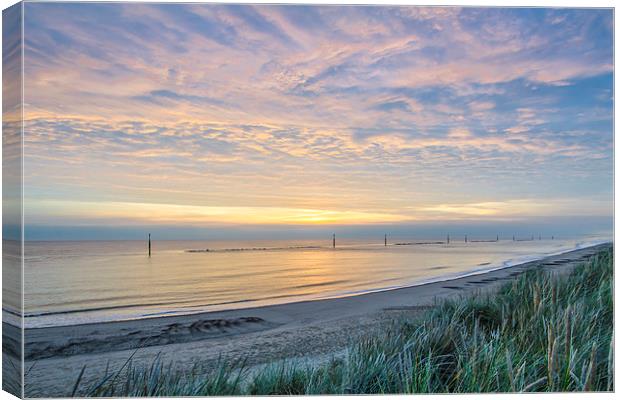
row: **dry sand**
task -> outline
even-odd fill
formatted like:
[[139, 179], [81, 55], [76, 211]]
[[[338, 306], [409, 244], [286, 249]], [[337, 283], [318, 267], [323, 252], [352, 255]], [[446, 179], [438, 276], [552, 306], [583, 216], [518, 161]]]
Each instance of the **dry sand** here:
[[245, 360], [245, 365], [249, 367], [287, 358], [306, 360], [328, 360], [345, 349], [349, 343], [359, 337], [380, 329], [395, 319], [404, 316], [409, 317], [431, 307], [439, 300], [454, 296], [470, 295], [491, 290], [531, 268], [542, 268], [560, 272], [567, 271], [609, 244], [603, 244], [539, 260], [473, 276], [446, 281], [343, 298], [293, 303], [246, 309], [128, 321], [60, 327], [29, 329], [25, 330], [26, 384], [26, 397], [68, 396], [81, 369], [86, 364], [84, 381], [91, 382], [102, 377], [109, 362], [110, 371], [120, 368], [133, 353], [132, 365], [149, 364], [158, 354], [166, 362], [173, 362], [174, 368], [184, 369], [198, 362], [205, 371], [216, 368], [218, 360]]

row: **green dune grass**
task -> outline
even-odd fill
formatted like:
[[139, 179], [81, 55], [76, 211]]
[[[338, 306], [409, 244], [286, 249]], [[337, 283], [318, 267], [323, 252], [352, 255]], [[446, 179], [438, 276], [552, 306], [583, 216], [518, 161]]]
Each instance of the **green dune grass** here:
[[380, 335], [368, 337], [351, 346], [344, 357], [317, 367], [290, 361], [275, 363], [256, 372], [245, 369], [241, 363], [222, 363], [216, 374], [199, 374], [200, 366], [196, 365], [191, 372], [180, 373], [157, 358], [148, 368], [135, 368], [129, 362], [119, 371], [107, 375], [94, 385], [84, 385], [77, 379], [72, 395], [89, 396], [173, 396], [311, 394], [442, 393], [548, 391], [613, 391], [613, 254], [612, 249], [603, 251], [568, 274], [559, 275], [541, 271], [530, 271], [502, 287], [499, 292], [447, 301], [416, 319], [396, 321]]

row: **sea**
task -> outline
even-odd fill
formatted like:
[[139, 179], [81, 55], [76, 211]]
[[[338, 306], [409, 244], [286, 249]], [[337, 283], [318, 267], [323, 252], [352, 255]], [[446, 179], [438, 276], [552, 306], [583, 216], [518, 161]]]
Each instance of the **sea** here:
[[64, 241], [26, 242], [24, 249], [24, 327], [29, 328], [69, 325], [188, 314], [350, 296], [417, 285], [486, 272], [609, 241], [611, 237], [597, 235], [572, 238], [493, 238], [475, 239], [454, 238], [447, 244], [445, 240], [395, 239], [359, 240], [339, 238], [334, 249], [331, 238], [319, 240], [235, 241], [153, 241], [150, 257], [147, 241]]

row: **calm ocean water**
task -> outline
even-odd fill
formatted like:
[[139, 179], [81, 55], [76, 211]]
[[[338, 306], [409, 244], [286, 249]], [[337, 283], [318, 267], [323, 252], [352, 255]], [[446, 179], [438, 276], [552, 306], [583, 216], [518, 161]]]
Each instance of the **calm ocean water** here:
[[[332, 250], [330, 241], [257, 241], [247, 242], [153, 241], [153, 256], [148, 258], [146, 243], [142, 241], [27, 242], [25, 249], [25, 327], [53, 326], [192, 313], [345, 296], [418, 284], [507, 266], [609, 240], [603, 236], [573, 239], [521, 241], [503, 240], [496, 242], [453, 242], [449, 244], [385, 245], [366, 241], [339, 241], [337, 248]], [[210, 252], [187, 252], [206, 249]], [[404, 240], [399, 243], [421, 242]]]

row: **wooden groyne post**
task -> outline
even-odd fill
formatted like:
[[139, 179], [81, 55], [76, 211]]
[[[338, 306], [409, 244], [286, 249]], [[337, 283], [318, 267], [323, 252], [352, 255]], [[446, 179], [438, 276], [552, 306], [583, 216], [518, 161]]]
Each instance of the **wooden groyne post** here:
[[384, 246], [388, 247], [387, 246], [387, 234], [385, 234], [384, 237]]
[[466, 234], [464, 240], [466, 244], [468, 241], [467, 235]]
[[451, 243], [450, 242], [450, 236], [448, 233], [447, 238], [447, 244]]
[[499, 242], [499, 235], [497, 235], [496, 238], [496, 242]]
[[151, 235], [149, 232], [148, 237], [148, 256], [151, 257]]
[[336, 243], [335, 234], [334, 232], [332, 239], [332, 244], [334, 249], [336, 247]]

